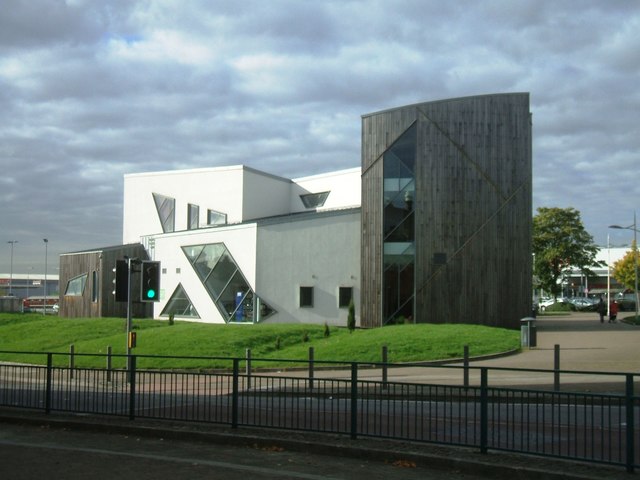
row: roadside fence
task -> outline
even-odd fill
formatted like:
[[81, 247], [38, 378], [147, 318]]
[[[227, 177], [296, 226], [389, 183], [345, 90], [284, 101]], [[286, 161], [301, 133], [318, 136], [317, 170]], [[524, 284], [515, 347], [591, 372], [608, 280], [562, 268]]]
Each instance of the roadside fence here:
[[[369, 437], [453, 445], [477, 449], [483, 453], [496, 450], [620, 466], [633, 473], [640, 459], [640, 402], [634, 386], [640, 374], [627, 373], [474, 367], [465, 362], [453, 365], [318, 362], [311, 355], [308, 361], [252, 358], [249, 350], [245, 358], [80, 354], [71, 349], [69, 353], [0, 352], [29, 360], [22, 363], [0, 363], [0, 406], [58, 412], [123, 416], [133, 421], [138, 418], [222, 424], [235, 428], [257, 427], [348, 435], [352, 438]], [[180, 371], [138, 367], [143, 361], [176, 359], [215, 360], [225, 368]], [[77, 367], [79, 357], [104, 357], [104, 368]]]

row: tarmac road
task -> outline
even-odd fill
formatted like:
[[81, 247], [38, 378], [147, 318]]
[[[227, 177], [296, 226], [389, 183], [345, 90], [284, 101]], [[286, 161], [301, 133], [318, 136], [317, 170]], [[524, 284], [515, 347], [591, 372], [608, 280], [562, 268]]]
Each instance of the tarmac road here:
[[290, 451], [275, 444], [271, 446], [249, 446], [214, 444], [208, 442], [177, 440], [156, 435], [112, 434], [65, 428], [53, 428], [45, 424], [22, 424], [4, 423], [0, 432], [0, 478], [8, 480], [46, 479], [51, 480], [119, 479], [154, 480], [168, 479], [177, 480], [222, 479], [226, 480], [297, 479], [324, 480], [332, 479], [369, 480], [386, 479], [477, 480], [491, 477], [457, 471], [453, 468], [437, 469], [392, 456], [375, 460], [348, 456], [325, 455], [299, 451]]

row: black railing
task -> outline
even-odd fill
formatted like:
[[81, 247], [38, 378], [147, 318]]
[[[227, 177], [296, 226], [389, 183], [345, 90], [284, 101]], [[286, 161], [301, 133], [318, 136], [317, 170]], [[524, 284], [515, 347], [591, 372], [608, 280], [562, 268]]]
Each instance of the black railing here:
[[[172, 358], [153, 356], [130, 356], [129, 370], [108, 368], [101, 369], [76, 367], [73, 361], [63, 363], [58, 357], [70, 355], [59, 353], [0, 352], [33, 358], [33, 364], [0, 364], [0, 406], [39, 409], [46, 411], [125, 416], [131, 419], [142, 418], [224, 424], [237, 428], [245, 426], [306, 431], [435, 443], [477, 448], [482, 452], [497, 450], [623, 466], [632, 473], [640, 457], [639, 398], [634, 392], [634, 381], [640, 374], [608, 372], [590, 372], [408, 364], [377, 364], [314, 362], [315, 366], [282, 371], [282, 365], [305, 363], [298, 361], [260, 359], [210, 358], [228, 363], [228, 368], [209, 371], [173, 371], [136, 367], [143, 361]], [[281, 370], [264, 368], [251, 371], [250, 364], [279, 365]], [[79, 358], [97, 355], [73, 354]]]

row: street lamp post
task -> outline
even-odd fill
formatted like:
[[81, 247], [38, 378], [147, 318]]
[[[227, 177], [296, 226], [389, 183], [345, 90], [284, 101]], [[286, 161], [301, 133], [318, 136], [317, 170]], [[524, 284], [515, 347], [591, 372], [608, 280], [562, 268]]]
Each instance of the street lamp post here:
[[633, 259], [634, 263], [634, 276], [635, 306], [635, 317], [638, 317], [639, 300], [638, 289], [638, 255], [637, 234], [638, 232], [636, 220], [636, 213], [634, 210], [633, 224], [629, 226], [625, 227], [618, 225], [610, 225], [609, 228], [615, 229], [619, 229], [632, 230], [634, 233], [634, 240], [633, 245], [634, 255]]
[[45, 246], [45, 263], [44, 284], [44, 296], [43, 315], [46, 315], [47, 301], [47, 276], [48, 254], [48, 240], [49, 239], [45, 238], [43, 239]]
[[10, 269], [9, 293], [10, 296], [12, 296], [12, 287], [13, 267], [13, 255], [14, 245], [19, 242], [15, 240], [10, 241], [6, 242], [11, 245]]

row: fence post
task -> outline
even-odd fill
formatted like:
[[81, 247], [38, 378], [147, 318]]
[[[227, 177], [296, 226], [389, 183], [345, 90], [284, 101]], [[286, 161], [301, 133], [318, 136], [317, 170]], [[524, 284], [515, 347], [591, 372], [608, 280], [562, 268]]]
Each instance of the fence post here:
[[464, 371], [463, 375], [463, 379], [464, 387], [467, 388], [469, 387], [469, 346], [464, 344], [463, 359]]
[[357, 430], [358, 424], [357, 419], [358, 411], [357, 407], [358, 397], [358, 370], [357, 363], [351, 363], [351, 415], [350, 430], [352, 439], [357, 439]]
[[626, 471], [629, 473], [634, 473], [634, 465], [635, 461], [634, 450], [635, 450], [634, 437], [634, 378], [634, 374], [627, 374], [626, 377]]
[[128, 356], [130, 369], [129, 374], [130, 387], [129, 394], [129, 419], [133, 421], [135, 417], [136, 395], [136, 357], [137, 356], [133, 355]]
[[480, 406], [480, 451], [482, 454], [486, 454], [488, 450], [488, 371], [487, 367], [482, 367], [481, 372]]
[[238, 415], [239, 393], [239, 359], [234, 357], [233, 362], [233, 368], [232, 391], [232, 415], [231, 424], [232, 428], [238, 428]]
[[45, 413], [48, 414], [51, 412], [52, 390], [52, 374], [53, 366], [52, 353], [47, 353], [47, 369], [46, 380], [45, 403]]
[[246, 365], [245, 369], [246, 373], [246, 387], [249, 391], [251, 388], [251, 376], [252, 372], [251, 359], [251, 349], [247, 347], [246, 352]]
[[382, 347], [382, 387], [383, 389], [387, 389], [388, 385], [388, 348], [385, 344]]
[[309, 378], [308, 382], [309, 384], [309, 388], [311, 391], [314, 387], [314, 347], [309, 347], [308, 356], [309, 360], [308, 361], [308, 372]]
[[69, 363], [69, 375], [70, 379], [74, 379], [75, 358], [75, 348], [74, 344], [70, 344]]
[[554, 390], [559, 392], [560, 388], [560, 345], [556, 344], [554, 347]]
[[107, 371], [106, 373], [107, 377], [107, 382], [111, 382], [112, 370], [112, 347], [108, 345], [107, 350], [107, 359], [106, 357], [107, 365], [106, 364]]

